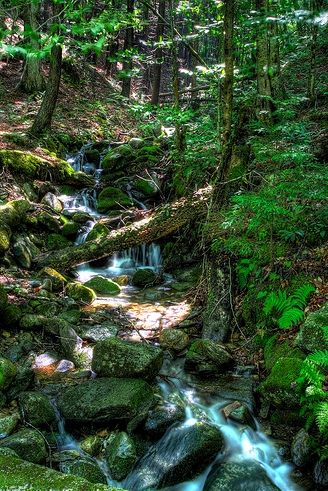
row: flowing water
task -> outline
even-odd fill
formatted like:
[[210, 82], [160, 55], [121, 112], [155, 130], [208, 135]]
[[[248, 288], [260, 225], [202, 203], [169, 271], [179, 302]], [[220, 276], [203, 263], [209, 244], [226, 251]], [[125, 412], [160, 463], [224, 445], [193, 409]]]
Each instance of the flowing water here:
[[[225, 419], [222, 413], [222, 408], [232, 401], [223, 400], [218, 397], [200, 392], [191, 387], [189, 378], [183, 371], [181, 359], [171, 360], [163, 366], [162, 372], [168, 375], [172, 383], [161, 381], [160, 386], [163, 399], [167, 401], [175, 393], [186, 403], [186, 414], [185, 425], [195, 425], [199, 421], [204, 419], [219, 427], [224, 436], [228, 459], [232, 456], [234, 460], [250, 460], [257, 462], [281, 491], [300, 491], [300, 489], [289, 477], [292, 469], [290, 465], [282, 461], [277, 447], [261, 430], [257, 422], [253, 428], [243, 426]], [[153, 299], [145, 298], [145, 294], [130, 286], [122, 287], [122, 293], [112, 298], [98, 298], [92, 306], [122, 306], [125, 312], [134, 323], [138, 323], [146, 330], [151, 331], [174, 326], [188, 315], [189, 307], [183, 298], [179, 298], [178, 294], [170, 291], [170, 276], [165, 282], [155, 290], [161, 294]], [[160, 249], [156, 244], [152, 244], [117, 254], [109, 258], [106, 266], [98, 269], [85, 265], [79, 269], [80, 281], [84, 282], [94, 275], [99, 274], [115, 280], [117, 276], [124, 274], [129, 275], [139, 267], [150, 267], [157, 271], [161, 268], [161, 260]], [[131, 491], [145, 489], [136, 484], [142, 471], [143, 459], [145, 466], [149, 464], [150, 455], [146, 454], [139, 462], [137, 471], [132, 470], [129, 476], [121, 484], [112, 480], [105, 465], [108, 484], [117, 485]], [[213, 463], [197, 479], [179, 484], [165, 489], [173, 491], [201, 491]], [[173, 452], [178, 452], [177, 442], [170, 441], [171, 435], [170, 428], [157, 444], [156, 452]], [[60, 429], [63, 436], [65, 445], [75, 445], [71, 439], [65, 435], [65, 428], [61, 424]], [[84, 209], [94, 215], [94, 206], [90, 209], [87, 204], [83, 202]], [[84, 229], [80, 236], [79, 241], [83, 242]], [[68, 208], [73, 204], [67, 200]], [[265, 488], [255, 487], [254, 491]], [[93, 221], [87, 226], [92, 227]], [[165, 459], [171, 458], [168, 454]]]

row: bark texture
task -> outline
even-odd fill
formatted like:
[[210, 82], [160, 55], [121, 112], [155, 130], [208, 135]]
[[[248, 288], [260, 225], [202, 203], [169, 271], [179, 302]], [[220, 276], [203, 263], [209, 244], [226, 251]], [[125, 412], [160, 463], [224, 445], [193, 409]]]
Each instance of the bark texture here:
[[133, 224], [111, 232], [107, 236], [96, 239], [77, 246], [43, 254], [35, 258], [36, 265], [41, 268], [47, 266], [52, 267], [60, 271], [64, 271], [81, 264], [108, 256], [120, 251], [126, 250], [131, 247], [154, 241], [168, 234], [183, 225], [199, 216], [207, 214], [207, 206], [211, 193], [211, 186], [198, 191], [191, 197], [182, 199], [172, 204], [161, 207], [149, 217]]

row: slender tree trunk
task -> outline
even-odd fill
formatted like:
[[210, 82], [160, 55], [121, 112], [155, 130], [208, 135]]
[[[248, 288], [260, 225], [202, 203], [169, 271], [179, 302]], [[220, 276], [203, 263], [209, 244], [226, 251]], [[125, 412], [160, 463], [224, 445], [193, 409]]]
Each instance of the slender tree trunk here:
[[34, 52], [27, 56], [25, 62], [22, 76], [20, 81], [17, 86], [17, 88], [21, 89], [28, 93], [40, 92], [45, 89], [46, 85], [43, 77], [41, 60], [38, 56], [38, 52], [40, 49], [40, 37], [39, 32], [40, 26], [39, 17], [40, 3], [32, 1], [27, 5], [27, 18], [24, 25], [28, 24], [33, 31], [33, 35], [30, 39], [30, 44]]
[[153, 70], [153, 84], [152, 89], [151, 104], [157, 105], [159, 101], [160, 86], [161, 80], [161, 75], [163, 59], [163, 49], [161, 44], [163, 40], [164, 30], [164, 24], [162, 19], [165, 15], [166, 0], [160, 0], [158, 9], [159, 15], [157, 20], [156, 35], [156, 42], [158, 43], [155, 52], [155, 62]]
[[268, 22], [268, 31], [269, 53], [269, 74], [271, 86], [271, 95], [275, 101], [279, 100], [283, 100], [285, 97], [285, 90], [281, 75], [280, 53], [279, 44], [279, 34], [278, 15], [277, 10], [278, 4], [277, 0], [273, 0], [270, 5], [270, 19]]
[[314, 0], [311, 2], [312, 20], [313, 23], [312, 28], [312, 36], [310, 56], [310, 65], [308, 86], [307, 95], [311, 101], [315, 101], [316, 70], [316, 59], [317, 45], [318, 29], [318, 25], [315, 21], [315, 16], [321, 7], [323, 2], [319, 0]]
[[[45, 94], [40, 108], [30, 130], [33, 135], [40, 135], [45, 130], [50, 129], [52, 119], [58, 96], [61, 74], [62, 50], [61, 44], [56, 43], [51, 50], [49, 74]], [[60, 3], [53, 2], [53, 15], [55, 23], [59, 24], [60, 20], [59, 17], [62, 7]], [[57, 35], [59, 32], [59, 26], [57, 29]]]
[[[123, 72], [125, 72], [123, 75], [121, 95], [128, 98], [130, 96], [131, 86], [131, 72], [133, 65], [132, 58], [131, 60], [130, 54], [127, 54], [127, 60], [123, 64]], [[126, 28], [124, 44], [124, 50], [128, 51], [132, 49], [134, 40], [134, 30], [132, 25]], [[134, 11], [134, 0], [127, 0], [127, 13], [132, 15]]]
[[234, 8], [235, 0], [226, 0], [225, 3], [224, 26], [224, 44], [225, 76], [222, 90], [223, 102], [222, 140], [222, 146], [225, 147], [229, 140], [231, 135], [232, 117], [233, 89], [234, 62], [233, 49], [233, 34]]

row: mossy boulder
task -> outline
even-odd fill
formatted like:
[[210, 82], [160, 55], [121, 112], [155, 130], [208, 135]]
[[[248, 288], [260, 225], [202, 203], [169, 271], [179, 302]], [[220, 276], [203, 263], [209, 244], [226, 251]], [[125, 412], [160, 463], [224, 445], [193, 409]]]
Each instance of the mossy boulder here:
[[136, 447], [134, 442], [130, 436], [123, 431], [122, 431], [112, 436], [106, 447], [106, 451], [105, 456], [111, 472], [111, 475], [115, 480], [120, 481], [126, 477], [130, 472], [136, 460]]
[[39, 463], [44, 462], [47, 455], [47, 453], [45, 441], [42, 435], [39, 431], [32, 429], [23, 429], [18, 432], [11, 434], [13, 435], [8, 436], [0, 441], [0, 447], [6, 447], [10, 448], [16, 452], [16, 454], [28, 461], [35, 463]]
[[43, 197], [41, 201], [41, 204], [49, 207], [57, 213], [61, 213], [63, 210], [63, 204], [54, 193], [48, 192]]
[[0, 391], [5, 391], [9, 389], [11, 385], [17, 374], [17, 370], [15, 366], [12, 362], [5, 358], [0, 357]]
[[56, 292], [62, 291], [67, 282], [66, 278], [57, 271], [54, 269], [49, 267], [45, 267], [38, 273], [37, 277], [42, 280], [49, 279], [51, 282], [52, 286], [52, 290]]
[[134, 151], [130, 145], [124, 144], [110, 150], [105, 156], [102, 162], [102, 168], [105, 175], [113, 173], [126, 168], [130, 166], [135, 159], [135, 155]]
[[98, 275], [85, 282], [84, 285], [85, 286], [92, 289], [93, 290], [98, 294], [103, 295], [112, 295], [119, 294], [121, 290], [119, 285], [113, 281], [106, 278], [100, 275]]
[[86, 480], [91, 483], [99, 483], [106, 484], [106, 477], [97, 463], [91, 459], [87, 457], [82, 458], [78, 456], [73, 460], [67, 460], [63, 459], [60, 464], [60, 471], [66, 474], [71, 474], [82, 478]]
[[8, 202], [7, 204], [11, 206], [17, 211], [20, 216], [25, 215], [31, 208], [31, 203], [27, 200], [22, 199], [20, 200], [13, 200]]
[[80, 443], [80, 448], [85, 452], [90, 455], [96, 457], [100, 454], [102, 447], [102, 439], [96, 435], [91, 435], [87, 437]]
[[298, 386], [293, 387], [293, 384], [299, 376], [303, 361], [301, 358], [295, 357], [287, 357], [285, 358], [281, 358], [275, 363], [269, 376], [262, 382], [258, 388], [258, 390], [262, 397], [270, 401], [274, 406], [291, 408], [299, 406], [300, 392], [300, 387]]
[[92, 364], [92, 368], [99, 376], [104, 377], [135, 378], [141, 378], [148, 381], [153, 380], [158, 374], [161, 368], [163, 361], [163, 351], [159, 348], [145, 343], [141, 343], [133, 341], [125, 341], [118, 338], [111, 337], [103, 341], [99, 341], [94, 348]]
[[71, 177], [74, 176], [75, 172], [73, 168], [64, 160], [58, 159], [45, 160], [38, 156], [29, 153], [16, 150], [0, 150], [0, 160], [1, 166], [10, 171], [13, 175], [21, 178], [23, 176], [27, 179], [33, 180], [34, 179], [45, 179], [50, 173], [54, 181], [62, 182]]
[[141, 412], [148, 409], [154, 403], [154, 395], [151, 386], [145, 381], [138, 379], [122, 379], [111, 377], [109, 378], [97, 378], [93, 380], [89, 380], [81, 384], [64, 388], [58, 393], [57, 402], [60, 412], [67, 421], [101, 423], [107, 424], [111, 421], [122, 420], [131, 420]]
[[60, 221], [58, 220], [49, 213], [45, 211], [42, 211], [38, 216], [38, 223], [42, 225], [42, 227], [46, 229], [51, 232], [58, 233], [59, 233], [60, 229]]
[[138, 269], [134, 274], [132, 278], [132, 284], [136, 286], [143, 287], [152, 284], [156, 278], [156, 276], [153, 270], [149, 268], [146, 268], [142, 269]]
[[9, 204], [5, 204], [5, 205], [0, 206], [0, 221], [5, 223], [11, 228], [15, 228], [19, 225], [21, 221], [21, 217], [18, 212], [13, 206]]
[[12, 304], [8, 304], [4, 311], [2, 309], [3, 315], [3, 322], [4, 326], [8, 328], [16, 326], [16, 325], [20, 320], [23, 314], [21, 308], [16, 305]]
[[40, 254], [40, 251], [31, 240], [28, 235], [23, 234], [15, 233], [12, 238], [12, 250], [14, 254], [15, 258], [20, 266], [25, 269], [30, 269], [32, 265], [32, 262], [35, 257]]
[[71, 283], [73, 284], [68, 284], [66, 290], [68, 297], [86, 304], [90, 304], [95, 300], [96, 296], [96, 294], [92, 289], [85, 286], [79, 283]]
[[10, 241], [12, 233], [11, 228], [5, 222], [0, 219], [0, 255], [4, 255], [7, 250], [9, 249], [10, 245]]
[[47, 240], [47, 249], [50, 250], [54, 250], [63, 249], [67, 247], [73, 246], [73, 242], [69, 240], [61, 235], [56, 233], [53, 233], [48, 235]]
[[64, 223], [61, 229], [61, 234], [65, 237], [71, 239], [75, 239], [79, 231], [80, 227], [81, 226], [77, 223], [73, 221], [66, 221], [68, 222]]
[[320, 309], [308, 315], [305, 321], [302, 325], [299, 333], [295, 340], [294, 344], [301, 349], [307, 353], [311, 353], [317, 351], [323, 351], [328, 350], [328, 336], [324, 332], [323, 327], [328, 326], [328, 302]]
[[296, 357], [301, 359], [305, 359], [305, 355], [300, 349], [294, 348], [290, 344], [288, 340], [280, 341], [280, 335], [281, 334], [277, 333], [268, 340], [265, 346], [264, 351], [264, 357], [266, 368], [267, 370], [271, 370], [279, 358], [286, 357]]
[[0, 435], [2, 435], [2, 437], [7, 436], [13, 433], [16, 429], [21, 419], [20, 415], [19, 414], [15, 412], [15, 413], [3, 416], [0, 416]]
[[119, 189], [114, 187], [109, 186], [103, 189], [100, 193], [98, 199], [98, 204], [97, 209], [98, 213], [105, 213], [111, 210], [123, 209], [132, 206], [132, 203], [129, 197]]
[[46, 317], [42, 315], [30, 314], [24, 314], [20, 320], [19, 324], [22, 329], [28, 331], [35, 331], [42, 330], [44, 327], [46, 323], [47, 319]]
[[52, 405], [47, 397], [39, 392], [35, 391], [26, 391], [19, 394], [18, 400], [21, 412], [24, 416], [24, 420], [31, 425], [39, 429], [51, 427], [57, 420], [56, 414]]
[[155, 195], [158, 191], [159, 190], [159, 186], [153, 180], [149, 179], [144, 179], [140, 178], [135, 181], [134, 186], [136, 190], [140, 192], [145, 196], [151, 196]]
[[86, 241], [94, 240], [95, 239], [106, 236], [109, 234], [109, 230], [105, 225], [101, 224], [96, 224], [93, 228], [88, 234], [86, 238]]
[[88, 222], [89, 221], [93, 221], [93, 217], [88, 213], [83, 211], [76, 211], [72, 216], [72, 221], [73, 221], [79, 224], [84, 224]]
[[197, 340], [192, 344], [187, 352], [185, 362], [185, 368], [187, 371], [196, 372], [205, 376], [210, 376], [223, 372], [221, 371], [233, 363], [233, 358], [224, 346], [210, 339], [205, 338]]

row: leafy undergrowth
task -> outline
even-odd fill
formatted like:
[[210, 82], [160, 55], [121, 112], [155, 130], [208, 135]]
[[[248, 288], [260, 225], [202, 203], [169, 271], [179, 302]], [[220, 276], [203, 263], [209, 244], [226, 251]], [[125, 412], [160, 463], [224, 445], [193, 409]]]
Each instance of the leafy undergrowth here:
[[115, 140], [123, 140], [128, 137], [135, 136], [137, 125], [132, 114], [126, 109], [129, 103], [120, 96], [119, 92], [102, 71], [90, 65], [74, 65], [74, 69], [63, 69], [58, 100], [52, 122], [52, 140], [47, 139], [37, 142], [25, 136], [42, 102], [42, 93], [30, 95], [15, 89], [20, 79], [22, 66], [20, 61], [14, 60], [8, 62], [0, 60], [0, 99], [1, 103], [0, 122], [1, 148], [20, 148], [28, 146], [33, 149], [39, 145], [55, 152], [55, 146], [66, 148], [75, 144], [106, 139]]

